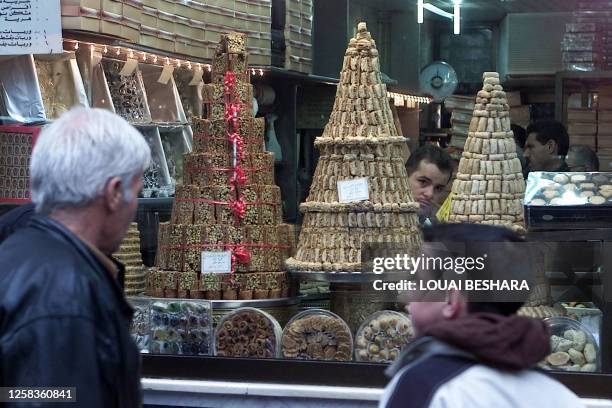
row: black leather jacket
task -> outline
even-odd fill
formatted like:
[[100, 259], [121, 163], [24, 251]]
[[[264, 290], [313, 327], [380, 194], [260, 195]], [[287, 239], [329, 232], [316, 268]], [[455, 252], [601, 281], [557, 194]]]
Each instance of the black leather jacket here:
[[[85, 244], [62, 225], [48, 218], [36, 216], [32, 220], [29, 226], [16, 232], [0, 246], [0, 387], [76, 387], [77, 407], [141, 407], [140, 372], [140, 356], [128, 330], [133, 311], [125, 299], [119, 284]], [[15, 404], [21, 408], [29, 404]]]

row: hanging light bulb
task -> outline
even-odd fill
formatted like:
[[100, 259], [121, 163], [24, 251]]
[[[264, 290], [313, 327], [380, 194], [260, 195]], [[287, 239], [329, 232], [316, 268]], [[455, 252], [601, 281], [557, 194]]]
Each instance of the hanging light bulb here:
[[108, 53], [108, 48], [105, 46], [104, 45], [103, 53], [106, 54]]
[[79, 46], [79, 45], [78, 41], [75, 41], [74, 49], [75, 51], [78, 50]]
[[158, 59], [157, 55], [154, 55], [153, 59], [153, 63], [156, 64], [158, 60]]
[[119, 47], [117, 47], [116, 51], [116, 55], [119, 56], [121, 51], [121, 48]]
[[207, 65], [207, 69], [210, 73], [212, 70], [212, 69], [211, 65]]
[[262, 76], [264, 75], [264, 73], [263, 69], [259, 69], [259, 75]]
[[146, 62], [146, 54], [144, 51], [142, 54], [142, 58], [143, 62]]

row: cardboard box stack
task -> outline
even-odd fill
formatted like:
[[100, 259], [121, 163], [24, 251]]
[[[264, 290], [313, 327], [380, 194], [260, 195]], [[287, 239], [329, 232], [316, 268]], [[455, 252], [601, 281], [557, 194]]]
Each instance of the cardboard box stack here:
[[313, 0], [286, 0], [285, 41], [286, 45], [285, 60], [285, 68], [304, 73], [312, 73], [312, 39], [313, 17]]
[[565, 70], [588, 71], [607, 70], [612, 68], [612, 55], [610, 51], [612, 44], [612, 13], [609, 0], [591, 0], [587, 1], [579, 1], [576, 9], [573, 13], [571, 22], [566, 24], [566, 33], [561, 44], [563, 66]]
[[597, 148], [596, 141], [596, 136], [598, 132], [597, 111], [593, 109], [585, 108], [574, 108], [567, 111], [567, 128], [570, 139], [570, 145], [586, 145], [590, 147], [594, 150]]
[[271, 65], [271, 0], [218, 0], [214, 1], [196, 0], [61, 0], [63, 29], [87, 31], [122, 38], [130, 42], [172, 53], [211, 59], [222, 34], [232, 31], [247, 33], [251, 65]]
[[598, 96], [597, 104], [598, 106], [598, 121], [597, 144], [597, 153], [600, 163], [600, 171], [612, 171], [612, 89], [602, 89]]
[[462, 96], [454, 95], [445, 99], [444, 105], [447, 110], [451, 112], [452, 134], [450, 142], [450, 146], [462, 151], [468, 136], [468, 129], [472, 118], [475, 101], [475, 97], [471, 96]]

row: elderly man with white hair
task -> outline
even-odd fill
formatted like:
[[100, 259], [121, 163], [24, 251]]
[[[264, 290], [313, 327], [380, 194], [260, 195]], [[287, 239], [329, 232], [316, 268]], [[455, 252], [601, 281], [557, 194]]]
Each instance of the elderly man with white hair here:
[[34, 149], [30, 165], [32, 197], [37, 213], [26, 227], [15, 232], [0, 247], [0, 387], [75, 387], [77, 407], [137, 407], [141, 405], [138, 351], [130, 336], [129, 326], [133, 311], [125, 299], [117, 278], [119, 267], [107, 256], [117, 250], [136, 212], [138, 193], [142, 187], [142, 176], [150, 161], [150, 149], [141, 135], [123, 119], [105, 110], [79, 108], [68, 112], [43, 130]]

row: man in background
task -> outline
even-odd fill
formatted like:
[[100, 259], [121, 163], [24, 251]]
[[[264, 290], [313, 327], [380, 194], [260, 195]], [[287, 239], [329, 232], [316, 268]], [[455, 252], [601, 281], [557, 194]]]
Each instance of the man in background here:
[[453, 160], [447, 152], [438, 146], [428, 144], [420, 147], [413, 151], [406, 164], [406, 167], [413, 199], [420, 204], [420, 208], [419, 217], [422, 224], [426, 225], [437, 222], [435, 216], [437, 211], [445, 197], [446, 187], [452, 177], [453, 167]]
[[105, 110], [79, 108], [67, 112], [43, 130], [33, 151], [30, 167], [32, 200], [36, 207], [36, 213], [27, 226], [16, 231], [0, 246], [0, 387], [75, 387], [76, 407], [141, 407], [139, 352], [130, 335], [129, 328], [133, 311], [125, 299], [118, 281], [118, 269], [108, 256], [117, 250], [136, 212], [138, 194], [142, 187], [142, 176], [150, 161], [150, 149], [142, 136], [122, 118]]
[[599, 160], [596, 154], [589, 146], [583, 145], [571, 145], [566, 158], [566, 162], [571, 172], [599, 172]]
[[569, 146], [569, 137], [564, 125], [555, 120], [548, 119], [535, 122], [531, 124], [527, 127], [527, 139], [525, 144], [524, 153], [527, 163], [529, 171], [564, 172], [570, 171], [565, 161]]

